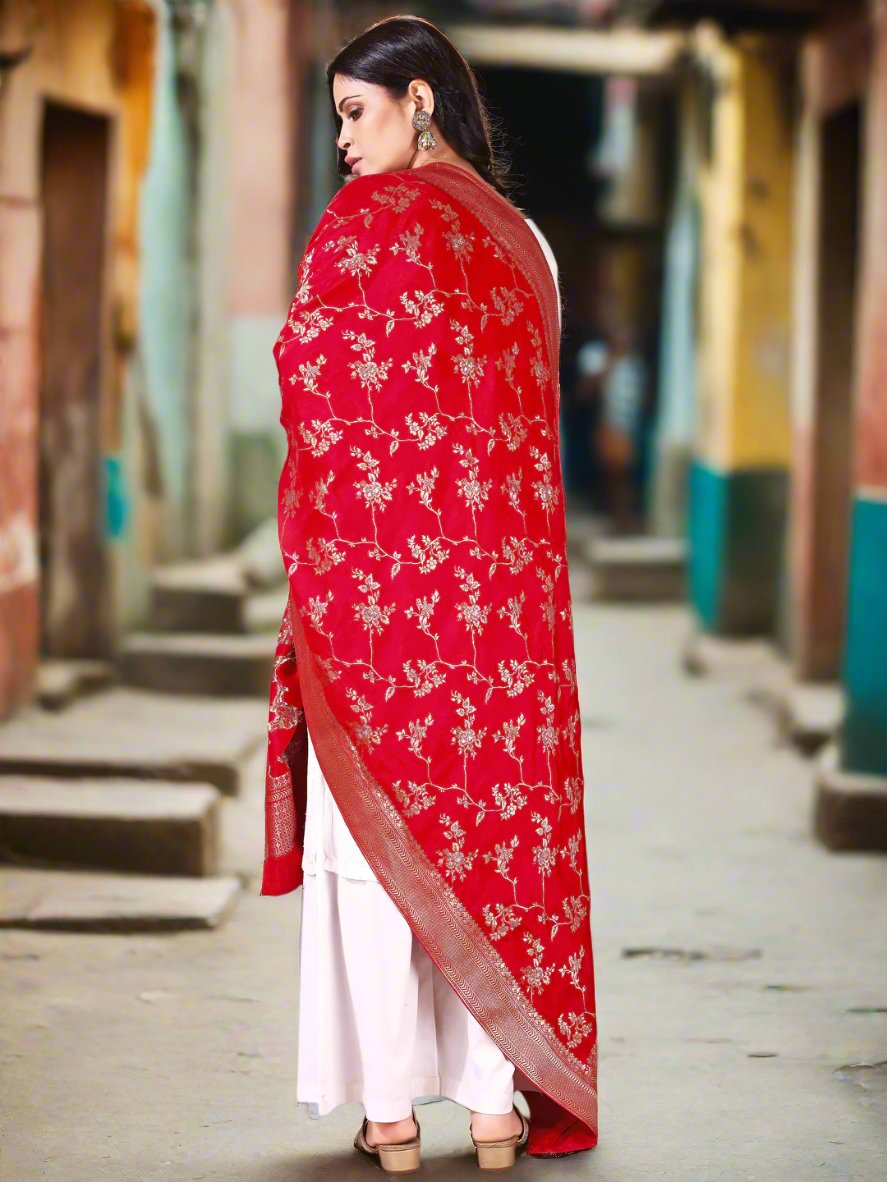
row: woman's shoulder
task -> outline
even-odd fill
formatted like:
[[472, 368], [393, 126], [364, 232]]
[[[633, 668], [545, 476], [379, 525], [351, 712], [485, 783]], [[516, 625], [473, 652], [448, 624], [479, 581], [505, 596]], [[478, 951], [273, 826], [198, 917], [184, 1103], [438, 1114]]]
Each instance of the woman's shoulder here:
[[420, 183], [414, 180], [417, 170], [401, 170], [394, 172], [356, 176], [348, 180], [333, 194], [315, 225], [304, 248], [304, 254], [331, 249], [343, 235], [358, 236], [363, 239], [385, 239], [398, 232], [398, 221], [411, 217], [426, 207], [432, 186], [426, 182]]
[[405, 169], [385, 173], [356, 176], [348, 181], [333, 195], [313, 229], [305, 246], [299, 269], [301, 278], [306, 264], [330, 257], [338, 258], [342, 252], [350, 250], [369, 251], [381, 244], [395, 244], [418, 224], [426, 244], [436, 243], [447, 225], [430, 203], [441, 193], [430, 181], [418, 177], [419, 169]]
[[356, 176], [346, 181], [330, 200], [324, 213], [334, 219], [344, 219], [382, 213], [395, 217], [413, 212], [433, 195], [434, 186], [419, 175], [421, 170], [408, 168], [389, 172]]

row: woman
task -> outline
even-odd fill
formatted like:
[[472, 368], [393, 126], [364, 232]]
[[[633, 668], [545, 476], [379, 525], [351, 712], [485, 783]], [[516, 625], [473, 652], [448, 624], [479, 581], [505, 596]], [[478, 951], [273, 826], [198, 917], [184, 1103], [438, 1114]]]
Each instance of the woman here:
[[[418, 17], [381, 20], [344, 47], [327, 69], [341, 171], [353, 177], [331, 200], [306, 246], [289, 315], [275, 346], [289, 450], [279, 485], [279, 533], [290, 593], [277, 645], [269, 718], [263, 894], [283, 894], [303, 885], [298, 1097], [320, 1113], [347, 1099], [362, 1099], [366, 1115], [354, 1145], [394, 1172], [418, 1168], [420, 1131], [411, 1102], [418, 1095], [445, 1095], [471, 1108], [471, 1133], [481, 1167], [510, 1165], [518, 1147], [537, 1157], [573, 1153], [597, 1144], [597, 1047], [579, 716], [558, 438], [559, 295], [548, 243], [508, 198], [472, 70], [440, 30]], [[512, 1101], [521, 1089], [530, 1109], [529, 1123]]]

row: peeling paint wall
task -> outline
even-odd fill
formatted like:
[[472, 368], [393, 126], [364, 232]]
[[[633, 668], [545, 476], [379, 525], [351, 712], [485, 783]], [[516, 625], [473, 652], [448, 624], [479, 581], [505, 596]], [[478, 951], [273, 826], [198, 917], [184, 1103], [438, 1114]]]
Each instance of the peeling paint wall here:
[[[114, 497], [113, 513], [101, 513], [105, 538], [113, 542], [118, 527], [126, 528], [119, 508], [127, 493], [122, 479], [106, 480], [118, 454], [126, 357], [134, 332], [138, 250], [133, 231], [141, 160], [139, 127], [144, 125], [146, 78], [150, 73], [152, 15], [149, 6], [136, 0], [81, 0], [76, 5], [58, 0], [39, 0], [32, 4], [5, 4], [0, 14], [2, 42], [7, 50], [31, 46], [31, 56], [5, 76], [0, 97], [0, 364], [4, 377], [0, 420], [0, 717], [7, 716], [31, 696], [46, 621], [41, 619], [41, 596], [38, 482], [42, 361], [40, 350], [44, 261], [42, 186], [44, 113], [47, 101], [107, 119], [111, 131], [105, 241], [107, 264], [102, 270], [100, 304], [101, 362], [97, 376], [98, 427], [93, 466], [97, 483]], [[114, 618], [95, 621], [102, 649], [113, 640]], [[75, 605], [80, 612], [101, 613], [102, 606], [84, 599]], [[76, 568], [63, 572], [76, 583]]]

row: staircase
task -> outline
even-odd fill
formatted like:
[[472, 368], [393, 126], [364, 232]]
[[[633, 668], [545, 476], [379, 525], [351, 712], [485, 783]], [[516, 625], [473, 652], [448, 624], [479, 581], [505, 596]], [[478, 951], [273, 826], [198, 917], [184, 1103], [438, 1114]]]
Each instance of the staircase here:
[[162, 692], [199, 695], [267, 697], [273, 665], [273, 644], [269, 646], [268, 633], [276, 634], [286, 603], [286, 587], [252, 591], [246, 572], [234, 554], [200, 563], [186, 563], [160, 569], [154, 579], [150, 630], [127, 635], [120, 649], [120, 675], [125, 684]]
[[595, 600], [644, 603], [679, 602], [686, 597], [687, 548], [684, 539], [638, 536], [591, 538], [584, 547], [584, 555], [591, 571], [591, 594]]
[[0, 926], [56, 928], [73, 931], [168, 931], [217, 926], [230, 914], [242, 889], [241, 875], [224, 872], [222, 834], [225, 804], [241, 795], [244, 765], [264, 745], [274, 644], [287, 597], [279, 556], [268, 549], [269, 530], [259, 547], [253, 538], [241, 550], [200, 562], [180, 563], [156, 571], [149, 628], [124, 638], [116, 668], [96, 662], [47, 662], [41, 667], [36, 701], [0, 728]]

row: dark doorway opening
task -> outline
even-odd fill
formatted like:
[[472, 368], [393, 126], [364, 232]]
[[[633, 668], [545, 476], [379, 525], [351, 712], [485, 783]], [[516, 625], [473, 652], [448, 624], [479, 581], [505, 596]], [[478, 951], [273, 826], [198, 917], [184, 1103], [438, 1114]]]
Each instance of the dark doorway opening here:
[[[495, 122], [505, 128], [514, 200], [538, 223], [554, 251], [565, 303], [560, 358], [561, 400], [561, 457], [568, 510], [578, 518], [591, 515], [605, 532], [644, 532], [647, 491], [652, 479], [651, 443], [657, 403], [663, 254], [674, 137], [674, 88], [670, 78], [618, 79], [603, 75], [510, 66], [475, 66]], [[609, 421], [617, 404], [623, 420], [617, 433]]]
[[71, 658], [107, 655], [109, 643], [108, 583], [105, 552], [101, 436], [107, 203], [111, 130], [110, 119], [50, 101], [45, 106], [42, 142], [43, 262], [42, 273], [41, 370], [38, 483], [40, 588], [40, 646], [42, 656]]
[[817, 367], [815, 393], [813, 457], [813, 559], [810, 583], [812, 633], [803, 674], [814, 679], [833, 679], [838, 676], [843, 655], [853, 486], [854, 394], [856, 384], [858, 265], [860, 238], [862, 108], [857, 102], [829, 116], [822, 124], [822, 189], [818, 248], [820, 264], [817, 300]]

